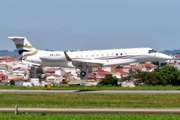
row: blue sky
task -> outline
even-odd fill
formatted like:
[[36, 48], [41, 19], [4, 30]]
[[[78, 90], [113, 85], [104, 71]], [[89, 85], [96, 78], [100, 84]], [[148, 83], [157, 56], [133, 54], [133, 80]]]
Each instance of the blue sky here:
[[0, 0], [0, 50], [15, 50], [15, 44], [6, 38], [10, 36], [22, 36], [27, 38], [34, 47], [39, 49], [62, 50], [79, 50], [108, 49], [117, 48], [115, 49], [124, 48], [151, 47], [158, 51], [180, 49], [180, 0], [169, 1], [171, 0], [50, 0]]

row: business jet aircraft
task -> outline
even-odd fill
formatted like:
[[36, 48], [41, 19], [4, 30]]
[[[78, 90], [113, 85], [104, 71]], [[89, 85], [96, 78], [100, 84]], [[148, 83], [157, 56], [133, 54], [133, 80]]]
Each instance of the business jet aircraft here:
[[83, 77], [87, 76], [88, 69], [89, 70], [90, 70], [94, 67], [100, 67], [117, 65], [121, 65], [133, 63], [138, 62], [147, 62], [160, 61], [169, 60], [173, 59], [169, 56], [161, 53], [159, 53], [154, 50], [150, 48], [142, 48], [122, 49], [103, 50], [77, 51], [69, 52], [61, 51], [47, 51], [35, 49], [28, 41], [25, 37], [9, 37], [7, 38], [13, 40], [23, 61], [27, 61], [35, 64], [39, 64], [43, 66], [52, 66], [68, 67], [72, 67], [79, 68], [81, 72], [80, 75]]

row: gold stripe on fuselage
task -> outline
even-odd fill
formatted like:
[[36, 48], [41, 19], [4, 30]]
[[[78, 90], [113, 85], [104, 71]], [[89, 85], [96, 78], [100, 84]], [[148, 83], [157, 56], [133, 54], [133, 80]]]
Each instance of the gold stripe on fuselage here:
[[64, 50], [64, 53], [66, 57], [67, 61], [72, 61], [72, 59], [68, 56], [66, 52]]

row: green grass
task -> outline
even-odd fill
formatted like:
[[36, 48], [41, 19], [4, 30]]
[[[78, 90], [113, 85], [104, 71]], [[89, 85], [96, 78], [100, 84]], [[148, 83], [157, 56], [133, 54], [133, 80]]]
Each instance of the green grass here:
[[59, 86], [54, 86], [50, 88], [38, 87], [36, 86], [32, 87], [16, 86], [15, 85], [11, 86], [5, 85], [0, 85], [0, 89], [18, 89], [23, 90], [21, 89], [30, 90], [180, 90], [180, 86], [170, 86], [172, 85], [164, 86], [137, 86], [133, 88], [126, 87], [114, 86], [91, 86], [87, 87], [83, 86], [63, 86], [57, 87]]
[[14, 115], [14, 113], [0, 113], [0, 119], [3, 120], [10, 120], [8, 119], [15, 120], [178, 120], [180, 117], [180, 115], [176, 114], [29, 114], [21, 113], [17, 115]]
[[49, 108], [180, 108], [180, 95], [178, 94], [31, 94], [27, 93], [23, 94], [10, 93], [6, 93], [4, 94], [0, 94], [0, 107], [15, 107], [13, 106], [17, 105], [20, 107], [33, 107], [38, 108], [36, 107]]

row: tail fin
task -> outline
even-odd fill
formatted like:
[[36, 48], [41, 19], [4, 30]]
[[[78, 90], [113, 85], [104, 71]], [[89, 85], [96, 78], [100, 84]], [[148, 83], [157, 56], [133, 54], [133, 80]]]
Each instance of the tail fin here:
[[9, 37], [7, 38], [13, 40], [13, 41], [15, 44], [19, 54], [22, 58], [24, 61], [28, 56], [32, 56], [36, 54], [37, 54], [38, 50], [33, 47], [25, 37]]

